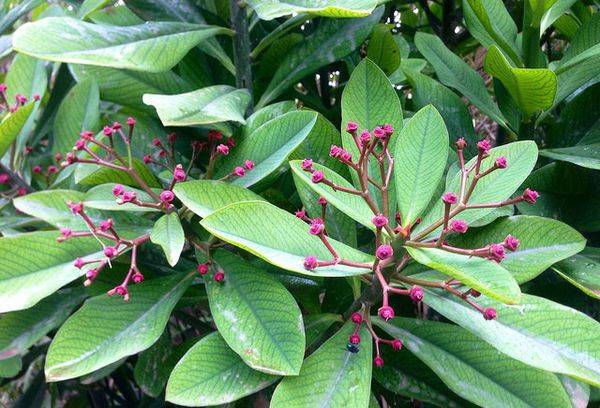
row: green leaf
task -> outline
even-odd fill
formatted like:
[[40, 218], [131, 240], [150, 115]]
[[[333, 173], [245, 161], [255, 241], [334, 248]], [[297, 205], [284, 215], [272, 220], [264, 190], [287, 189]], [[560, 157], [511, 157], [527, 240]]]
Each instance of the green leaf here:
[[449, 136], [443, 120], [439, 113], [432, 105], [428, 105], [417, 112], [406, 124], [402, 129], [395, 147], [394, 155], [394, 180], [396, 187], [396, 197], [402, 220], [402, 225], [407, 226], [412, 225], [425, 209], [436, 191], [439, 182], [446, 167], [449, 145]]
[[[301, 184], [311, 189], [317, 194], [327, 199], [328, 203], [335, 207], [353, 219], [371, 230], [375, 230], [375, 227], [371, 220], [373, 213], [363, 198], [360, 196], [333, 190], [333, 188], [322, 183], [313, 183], [311, 180], [311, 173], [305, 171], [301, 169], [301, 161], [297, 160], [290, 162], [290, 166], [293, 172], [296, 184]], [[332, 170], [318, 164], [314, 163], [313, 168], [323, 172], [326, 178], [331, 181], [336, 185], [348, 188], [353, 188], [353, 186], [341, 176]]]
[[[74, 172], [74, 180], [76, 184], [94, 186], [109, 183], [116, 183], [133, 186], [140, 187], [137, 181], [126, 172], [94, 164], [84, 163], [78, 163]], [[133, 161], [134, 168], [141, 178], [152, 188], [160, 188], [161, 186], [148, 167], [148, 166], [138, 159], [134, 158]]]
[[225, 272], [225, 282], [219, 283], [210, 278], [204, 279], [212, 316], [219, 331], [229, 346], [253, 369], [270, 374], [279, 375], [298, 375], [304, 357], [305, 337], [301, 312], [292, 295], [274, 277], [244, 261], [230, 252], [221, 250], [216, 252], [213, 259], [218, 267]]
[[256, 166], [251, 170], [246, 172], [244, 177], [235, 177], [231, 183], [245, 187], [249, 187], [255, 184], [280, 170], [287, 169], [287, 166], [283, 166], [287, 158], [310, 134], [317, 120], [318, 114], [312, 111], [295, 111], [280, 116], [264, 124], [247, 137], [242, 140], [239, 144], [217, 169], [215, 178], [221, 178], [228, 175], [238, 166], [243, 166], [245, 160], [252, 160]]
[[68, 93], [62, 101], [57, 111], [54, 121], [54, 127], [53, 131], [54, 139], [52, 150], [55, 153], [59, 152], [64, 153], [70, 151], [80, 135], [81, 131], [90, 131], [97, 132], [100, 127], [100, 104], [98, 84], [92, 79], [77, 83]]
[[185, 235], [177, 212], [174, 211], [164, 215], [156, 221], [152, 230], [150, 237], [153, 243], [161, 246], [166, 256], [168, 263], [172, 266], [176, 266], [185, 243]]
[[497, 47], [493, 46], [488, 50], [485, 61], [484, 66], [485, 71], [490, 75], [498, 78], [506, 88], [516, 103], [526, 117], [529, 117], [535, 113], [552, 107], [556, 93], [557, 87], [557, 78], [555, 73], [548, 69], [516, 68], [512, 67]]
[[510, 273], [502, 265], [487, 259], [452, 253], [436, 248], [416, 248], [406, 247], [408, 253], [418, 262], [460, 281], [465, 285], [504, 303], [514, 304], [519, 302], [521, 292], [517, 283]]
[[232, 402], [265, 388], [276, 381], [278, 377], [259, 372], [252, 369], [232, 350], [228, 346], [218, 332], [213, 332], [202, 339], [191, 348], [176, 365], [172, 372], [167, 385], [166, 394], [166, 400], [172, 403], [185, 406], [207, 406], [225, 404]]
[[399, 48], [388, 26], [384, 24], [379, 24], [374, 27], [367, 49], [367, 57], [376, 64], [388, 75], [392, 74], [400, 65], [401, 57]]
[[323, 66], [345, 57], [361, 45], [371, 32], [374, 25], [380, 20], [383, 13], [383, 7], [378, 7], [370, 16], [358, 19], [347, 20], [333, 19], [327, 19], [321, 22], [314, 32], [290, 51], [280, 64], [273, 76], [270, 83], [257, 104], [257, 108], [263, 107], [308, 74]]
[[246, 119], [246, 123], [242, 130], [242, 136], [245, 138], [261, 126], [270, 121], [288, 112], [296, 111], [297, 107], [295, 101], [282, 101], [266, 106], [263, 108], [256, 111]]
[[285, 15], [304, 13], [328, 17], [339, 18], [365, 17], [372, 13], [378, 3], [376, 0], [336, 0], [325, 2], [317, 0], [275, 0], [267, 2], [256, 0], [249, 0], [248, 3], [255, 11], [260, 19], [267, 20], [271, 20]]
[[89, 14], [89, 20], [97, 24], [102, 25], [125, 26], [132, 26], [142, 24], [146, 21], [139, 17], [124, 4], [120, 4], [118, 5], [111, 5], [105, 8], [93, 12]]
[[13, 103], [17, 94], [25, 95], [30, 100], [36, 93], [42, 98], [46, 91], [48, 80], [44, 61], [39, 60], [23, 54], [17, 54], [14, 58], [6, 75], [5, 84], [7, 85], [6, 96], [9, 103]]
[[574, 4], [578, 0], [558, 0], [549, 8], [543, 16], [540, 22], [540, 33], [544, 33], [548, 27], [549, 27]]
[[462, 5], [464, 16], [468, 30], [485, 47], [489, 49], [497, 45], [504, 53], [506, 53], [516, 66], [523, 66], [516, 44], [517, 38], [517, 28], [511, 16], [501, 0], [463, 0]]
[[48, 382], [65, 380], [85, 375], [117, 361], [124, 357], [135, 354], [151, 346], [160, 337], [177, 302], [192, 281], [194, 272], [185, 276], [179, 275], [145, 281], [143, 284], [129, 288], [131, 299], [125, 303], [121, 297], [110, 297], [104, 294], [88, 299], [81, 308], [64, 323], [55, 336], [48, 350], [45, 365], [46, 378]]
[[[24, 24], [13, 35], [13, 47], [20, 52], [39, 58], [53, 61], [94, 65], [150, 72], [160, 72], [169, 70], [181, 60], [187, 52], [199, 43], [215, 35], [229, 33], [228, 29], [212, 26], [171, 22], [147, 22], [141, 25], [122, 27], [91, 24], [69, 17], [50, 17]], [[72, 37], [79, 40], [72, 42]]]
[[10, 146], [15, 140], [27, 122], [36, 103], [32, 102], [21, 107], [14, 113], [10, 114], [4, 118], [0, 124], [0, 158], [6, 153]]
[[552, 268], [555, 272], [589, 296], [600, 300], [600, 249], [589, 247], [582, 252], [569, 258], [555, 264]]
[[[340, 407], [357, 408], [367, 406], [369, 402], [372, 367], [371, 359], [372, 349], [372, 341], [363, 341], [360, 346], [361, 350], [357, 353], [351, 353], [345, 349], [349, 335], [354, 331], [354, 324], [349, 322], [305, 360], [299, 376], [284, 378], [274, 391], [271, 401], [271, 408], [320, 407]], [[368, 340], [370, 336], [364, 324], [359, 331], [360, 337]]]
[[563, 57], [558, 63], [555, 73], [559, 74], [587, 60], [600, 56], [600, 16], [594, 14], [577, 32], [571, 42], [570, 46], [565, 52]]
[[85, 0], [78, 9], [77, 13], [77, 17], [84, 20], [92, 13], [107, 6], [110, 2], [110, 0]]
[[507, 252], [506, 257], [501, 263], [502, 267], [509, 271], [516, 280], [521, 284], [534, 278], [555, 263], [576, 254], [584, 248], [586, 240], [579, 232], [567, 225], [557, 220], [542, 217], [521, 215], [503, 218], [485, 227], [472, 230], [467, 234], [457, 237], [452, 242], [460, 247], [473, 248], [480, 248], [492, 242], [502, 242], [509, 234], [519, 239], [520, 244], [516, 252]]
[[600, 143], [594, 143], [596, 144], [582, 145], [562, 148], [541, 150], [540, 155], [556, 160], [569, 162], [577, 165], [583, 167], [596, 170], [600, 170]]
[[[490, 157], [484, 158], [480, 169], [484, 170], [492, 166], [496, 158], [502, 156], [506, 157], [508, 164], [507, 168], [497, 170], [479, 180], [469, 200], [469, 204], [477, 204], [501, 201], [509, 198], [525, 180], [535, 165], [537, 158], [537, 145], [532, 141], [520, 141], [490, 149]], [[496, 209], [488, 208], [486, 209], [466, 209], [456, 217], [464, 220], [469, 224], [475, 224], [482, 225], [481, 220], [493, 221], [488, 216]], [[417, 233], [443, 216], [443, 204], [441, 199], [436, 201], [433, 207], [423, 218], [422, 223], [415, 227], [414, 232]], [[447, 174], [446, 192], [453, 192], [459, 195], [460, 191], [460, 174], [457, 167]], [[467, 163], [466, 167], [472, 166], [475, 162], [475, 157]], [[467, 181], [468, 187], [473, 177], [472, 172]], [[433, 233], [439, 233], [439, 229]]]
[[482, 77], [461, 58], [446, 47], [439, 37], [423, 32], [418, 32], [415, 36], [415, 44], [423, 56], [430, 62], [435, 70], [439, 80], [445, 85], [455, 89], [466, 97], [470, 102], [496, 122], [506, 127], [507, 122], [498, 107], [493, 101], [488, 92]]
[[85, 274], [89, 266], [78, 269], [72, 264], [77, 257], [88, 258], [101, 257], [101, 248], [97, 240], [93, 238], [80, 238], [57, 244], [56, 239], [59, 234], [55, 231], [39, 231], [0, 238], [0, 250], [3, 255], [0, 261], [0, 313], [29, 308], [68, 283]]
[[481, 313], [454, 296], [441, 293], [433, 290], [425, 289], [424, 302], [439, 313], [470, 331], [503, 353], [524, 363], [543, 370], [565, 374], [595, 386], [600, 385], [600, 325], [593, 319], [578, 311], [543, 298], [523, 294], [519, 306], [505, 305], [482, 296], [476, 300], [483, 307], [494, 307], [499, 315], [495, 320], [487, 321], [481, 317]]
[[36, 305], [28, 309], [4, 314], [0, 320], [0, 361], [13, 356], [25, 354], [29, 348], [49, 332], [62, 324], [73, 310], [84, 298], [83, 290], [78, 288], [63, 290], [41, 301]]
[[[108, 183], [96, 186], [87, 191], [83, 199], [86, 208], [91, 208], [103, 210], [116, 211], [150, 212], [161, 211], [158, 209], [147, 207], [141, 207], [131, 203], [118, 204], [112, 190], [116, 184], [114, 183]], [[130, 187], [125, 187], [129, 191], [135, 191], [138, 199], [143, 202], [152, 202], [153, 200], [149, 194], [142, 190]]]
[[328, 329], [335, 323], [339, 323], [343, 322], [342, 316], [331, 313], [322, 313], [320, 314], [312, 314], [304, 316], [304, 327], [306, 334], [306, 344], [308, 348]]
[[0, 378], [10, 378], [15, 376], [21, 371], [22, 367], [22, 360], [21, 356], [14, 356], [7, 359], [0, 360]]
[[221, 181], [207, 180], [196, 180], [176, 184], [173, 191], [179, 200], [188, 208], [193, 212], [201, 217], [206, 217], [215, 211], [228, 205], [243, 201], [251, 201], [264, 200], [262, 197], [245, 188]]
[[20, 18], [32, 10], [40, 5], [45, 2], [42, 0], [26, 0], [16, 3], [11, 3], [12, 8], [8, 9], [9, 3], [3, 3], [2, 6], [7, 12], [3, 14], [0, 20], [0, 33], [4, 33], [8, 29]]
[[239, 89], [226, 85], [217, 85], [182, 94], [169, 95], [144, 94], [143, 99], [144, 103], [155, 107], [163, 125], [168, 126], [186, 126], [207, 124], [230, 121], [245, 123], [244, 115], [251, 98], [249, 92], [245, 89]]
[[532, 368], [503, 354], [472, 334], [457, 326], [436, 322], [403, 318], [397, 318], [388, 323], [378, 319], [374, 322], [390, 335], [401, 339], [406, 347], [427, 365], [445, 382], [448, 387], [462, 397], [480, 406], [493, 407], [521, 406], [526, 407], [548, 406], [570, 408], [570, 401], [558, 378], [553, 374]]
[[[313, 271], [306, 270], [303, 265], [304, 257], [309, 256], [314, 256], [321, 260], [330, 260], [332, 257], [319, 238], [308, 233], [308, 225], [294, 216], [266, 202], [254, 202], [232, 204], [213, 213], [202, 220], [201, 225], [214, 235], [255, 255], [272, 264], [291, 271], [311, 276], [336, 277], [357, 275], [366, 273], [369, 268], [356, 268], [340, 265], [318, 268]], [[329, 239], [331, 244], [341, 257], [359, 262], [372, 262], [372, 257], [336, 241]], [[249, 218], [252, 222], [248, 223]]]

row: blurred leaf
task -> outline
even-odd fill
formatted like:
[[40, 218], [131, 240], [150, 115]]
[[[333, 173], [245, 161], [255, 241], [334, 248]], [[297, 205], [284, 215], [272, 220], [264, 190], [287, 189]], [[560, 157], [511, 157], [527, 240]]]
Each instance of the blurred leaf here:
[[0, 158], [4, 155], [15, 140], [27, 122], [32, 112], [36, 102], [31, 102], [19, 108], [16, 112], [4, 117], [4, 118], [0, 124]]
[[600, 300], [600, 249], [589, 247], [582, 252], [559, 262], [552, 267], [555, 272], [582, 291], [587, 295]]
[[108, 5], [112, 0], [84, 0], [77, 12], [77, 17], [85, 21], [91, 12], [92, 13]]
[[275, 0], [267, 2], [256, 0], [248, 0], [248, 4], [254, 9], [260, 19], [267, 20], [271, 20], [283, 16], [292, 14], [305, 13], [327, 17], [340, 18], [365, 17], [372, 13], [375, 8], [378, 4], [377, 0], [332, 0], [327, 2], [323, 2], [318, 0], [296, 0], [288, 1]]
[[185, 235], [178, 215], [176, 211], [173, 211], [164, 215], [156, 221], [152, 230], [150, 237], [153, 243], [161, 246], [166, 256], [168, 263], [172, 266], [176, 266], [185, 243]]
[[367, 49], [367, 57], [376, 64], [388, 75], [392, 74], [399, 66], [401, 61], [400, 51], [388, 26], [384, 24], [377, 24], [374, 28]]
[[17, 356], [10, 357], [6, 359], [0, 360], [0, 378], [10, 378], [17, 375], [21, 371], [22, 367], [22, 360], [21, 356], [15, 355]]
[[0, 17], [0, 33], [4, 33], [7, 29], [11, 28], [14, 23], [20, 18], [24, 15], [28, 13], [35, 8], [44, 3], [44, 0], [24, 0], [19, 2], [13, 7]]

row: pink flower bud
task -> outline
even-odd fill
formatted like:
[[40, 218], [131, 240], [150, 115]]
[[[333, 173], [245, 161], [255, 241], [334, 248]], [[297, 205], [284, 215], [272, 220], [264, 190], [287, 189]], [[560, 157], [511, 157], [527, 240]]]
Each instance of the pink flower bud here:
[[117, 197], [123, 194], [124, 192], [124, 186], [120, 184], [116, 184], [112, 189], [112, 192], [115, 197]]
[[105, 247], [103, 252], [106, 257], [111, 258], [115, 257], [117, 255], [118, 251], [116, 247], [108, 246], [106, 247]]
[[324, 232], [325, 226], [323, 222], [320, 218], [314, 218], [311, 223], [310, 226], [309, 230], [310, 234], [314, 235], [318, 235]]
[[127, 191], [123, 193], [122, 197], [122, 201], [125, 203], [131, 202], [135, 200], [137, 196], [136, 192], [132, 191]]
[[24, 149], [24, 153], [27, 154], [28, 154], [32, 153], [34, 149], [33, 148], [33, 147], [26, 145]]
[[378, 356], [377, 355], [374, 359], [374, 363], [376, 367], [380, 368], [383, 367], [384, 363], [384, 361], [382, 357]]
[[229, 148], [231, 148], [235, 147], [236, 144], [234, 139], [231, 137], [227, 139], [226, 143]]
[[328, 203], [326, 199], [324, 197], [320, 196], [317, 200], [317, 203], [320, 205], [327, 205]]
[[506, 157], [502, 156], [499, 157], [495, 159], [495, 167], [501, 169], [503, 169], [507, 167], [507, 161]]
[[419, 302], [423, 300], [424, 294], [423, 289], [419, 286], [415, 285], [410, 289], [409, 293], [410, 297], [414, 302]]
[[489, 140], [485, 139], [481, 140], [477, 143], [478, 150], [482, 153], [485, 154], [489, 153], [489, 151], [491, 147]]
[[67, 205], [73, 214], [77, 214], [83, 212], [84, 208], [84, 204], [81, 202], [78, 203], [70, 202]]
[[391, 136], [393, 134], [394, 130], [393, 126], [390, 124], [384, 124], [383, 127], [382, 127], [387, 137]]
[[362, 323], [363, 319], [362, 315], [360, 313], [356, 312], [353, 312], [351, 316], [351, 321], [356, 324], [358, 324]]
[[145, 164], [149, 164], [152, 163], [153, 160], [151, 155], [149, 154], [143, 156], [143, 161]]
[[324, 177], [324, 173], [321, 171], [317, 170], [312, 173], [311, 181], [314, 183], [319, 183], [323, 181]]
[[78, 139], [75, 144], [73, 148], [75, 150], [80, 151], [84, 149], [86, 145], [86, 140], [84, 139]]
[[215, 273], [213, 277], [214, 281], [218, 282], [222, 282], [224, 280], [225, 276], [223, 272], [219, 271]]
[[234, 168], [233, 173], [235, 175], [239, 177], [241, 177], [245, 176], [245, 170], [243, 167], [239, 166], [238, 166]]
[[505, 257], [505, 250], [503, 245], [497, 244], [492, 244], [489, 249], [491, 258], [496, 261], [498, 262], [502, 261]]
[[100, 230], [105, 232], [109, 230], [113, 227], [113, 220], [110, 218], [101, 222], [100, 222], [99, 226]]
[[0, 173], [0, 184], [4, 185], [9, 183], [10, 181], [10, 175], [6, 173]]
[[137, 284], [143, 282], [144, 278], [143, 274], [136, 272], [132, 277], [132, 281]]
[[208, 139], [212, 141], [217, 140], [221, 140], [222, 138], [222, 132], [215, 130], [209, 130], [208, 133]]
[[453, 220], [450, 224], [450, 230], [453, 232], [462, 234], [468, 231], [468, 227], [467, 223], [463, 220]]
[[172, 144], [176, 141], [177, 137], [176, 133], [174, 132], [167, 135], [167, 141]]
[[372, 217], [372, 222], [376, 227], [381, 228], [387, 225], [388, 223], [388, 219], [382, 214], [377, 214]]
[[370, 142], [371, 138], [371, 133], [365, 130], [363, 131], [362, 131], [360, 135], [360, 139], [363, 144]]
[[380, 317], [387, 321], [393, 318], [395, 314], [393, 309], [389, 306], [383, 306], [378, 309], [378, 313]]
[[56, 166], [52, 165], [49, 165], [47, 169], [48, 174], [54, 174], [58, 172], [58, 168]]
[[343, 150], [342, 148], [336, 145], [331, 145], [330, 149], [329, 154], [331, 157], [338, 157], [342, 154]]
[[104, 135], [109, 137], [113, 135], [113, 128], [109, 126], [105, 126], [103, 129], [103, 133]]
[[395, 351], [399, 351], [402, 348], [403, 344], [401, 340], [399, 339], [393, 339], [392, 343], [392, 347]]
[[349, 342], [352, 344], [359, 344], [361, 340], [359, 335], [357, 334], [353, 334], [349, 336]]
[[539, 197], [539, 193], [537, 191], [526, 188], [523, 193], [523, 199], [527, 202], [533, 204], [536, 202], [538, 197]]
[[476, 290], [472, 289], [470, 291], [471, 296], [475, 297], [476, 298], [482, 295], [481, 294], [481, 293]]
[[355, 134], [358, 128], [358, 124], [354, 122], [348, 122], [346, 126], [346, 132], [351, 134]]
[[91, 269], [86, 272], [86, 278], [90, 279], [91, 280], [95, 279], [98, 275], [98, 270], [96, 269]]
[[77, 158], [73, 152], [68, 152], [66, 155], [66, 163], [68, 164], [72, 164], [77, 161]]
[[312, 169], [313, 161], [310, 159], [304, 159], [301, 164], [301, 168], [306, 171], [310, 171]]
[[497, 311], [493, 308], [489, 307], [483, 311], [483, 316], [485, 320], [492, 320], [496, 319], [497, 315]]
[[4, 83], [0, 83], [0, 93], [2, 93], [6, 92], [7, 88], [8, 88], [6, 84]]
[[313, 270], [317, 268], [318, 266], [318, 262], [316, 257], [312, 256], [307, 256], [304, 260], [303, 265], [306, 270]]
[[158, 147], [162, 146], [162, 144], [160, 140], [161, 139], [155, 138], [152, 141], [152, 145], [156, 147]]
[[504, 244], [505, 248], [510, 250], [511, 251], [516, 251], [520, 243], [518, 239], [517, 239], [511, 235], [507, 235], [504, 241]]
[[206, 145], [206, 143], [201, 141], [195, 140], [196, 141], [192, 141], [191, 145], [193, 149], [195, 149], [199, 151], [202, 151]]
[[32, 95], [34, 101], [38, 101], [42, 98], [41, 97], [40, 95], [36, 93], [37, 94], [33, 94], [33, 97]]
[[34, 174], [38, 174], [42, 172], [42, 167], [39, 165], [37, 165], [33, 167], [32, 171]]
[[295, 216], [300, 219], [302, 219], [306, 216], [306, 212], [303, 210], [298, 210], [295, 212]]
[[373, 134], [376, 138], [381, 139], [382, 139], [386, 137], [386, 132], [380, 127], [375, 127], [373, 130]]
[[385, 260], [389, 258], [393, 255], [393, 250], [391, 246], [387, 244], [383, 244], [378, 247], [376, 251], [376, 257], [381, 260]]
[[62, 237], [67, 238], [71, 236], [72, 235], [72, 231], [70, 228], [64, 227], [59, 229]]
[[60, 162], [62, 159], [62, 154], [60, 153], [56, 153], [54, 156], [54, 158], [56, 162]]
[[186, 180], [187, 176], [181, 165], [177, 165], [175, 168], [173, 175], [174, 180], [178, 182], [182, 182]]
[[350, 162], [352, 160], [352, 156], [348, 151], [344, 150], [341, 154], [340, 157], [343, 161]]
[[244, 165], [244, 167], [248, 170], [252, 170], [254, 168], [255, 164], [252, 160], [245, 160]]
[[116, 121], [111, 125], [113, 130], [118, 130], [122, 129], [122, 124], [121, 126], [120, 122]]
[[92, 131], [86, 130], [88, 131], [83, 131], [80, 133], [80, 137], [84, 139], [89, 140], [94, 138], [94, 134]]
[[442, 195], [442, 201], [447, 204], [454, 204], [457, 202], [458, 198], [456, 194], [452, 192], [447, 192]]
[[27, 103], [28, 99], [24, 95], [18, 94], [15, 97], [17, 103], [21, 105], [23, 105]]
[[168, 190], [163, 190], [160, 195], [160, 199], [163, 203], [167, 204], [171, 203], [174, 199], [174, 194], [173, 192]]
[[21, 197], [22, 196], [23, 196], [27, 194], [27, 189], [23, 187], [22, 187], [17, 190], [17, 195]]
[[209, 270], [209, 266], [208, 263], [202, 263], [197, 266], [197, 271], [198, 271], [200, 275], [205, 275], [207, 274]]
[[81, 258], [77, 258], [74, 262], [74, 266], [79, 269], [80, 269], [85, 265], [85, 261]]
[[132, 127], [135, 126], [136, 122], [135, 118], [129, 117], [128, 116], [127, 121], [128, 126]]
[[227, 145], [223, 144], [219, 144], [216, 148], [216, 151], [220, 153], [220, 154], [227, 155], [229, 154], [229, 148]]
[[455, 143], [458, 150], [462, 150], [467, 147], [467, 143], [464, 138], [460, 137]]

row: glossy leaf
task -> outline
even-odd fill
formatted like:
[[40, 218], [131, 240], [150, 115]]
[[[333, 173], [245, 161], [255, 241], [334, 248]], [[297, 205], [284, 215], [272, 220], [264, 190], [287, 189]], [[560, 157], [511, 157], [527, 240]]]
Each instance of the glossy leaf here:
[[363, 17], [367, 16], [374, 10], [377, 5], [377, 0], [336, 0], [325, 2], [314, 0], [275, 0], [267, 2], [256, 0], [249, 0], [248, 3], [255, 11], [262, 20], [271, 20], [286, 15], [302, 13], [308, 13], [327, 17], [340, 18]]
[[55, 336], [48, 350], [45, 365], [46, 381], [59, 381], [84, 375], [99, 369], [130, 355], [135, 354], [149, 347], [160, 337], [175, 305], [191, 282], [194, 273], [185, 276], [179, 275], [145, 281], [142, 285], [129, 288], [131, 299], [126, 303], [119, 296], [111, 297], [104, 294], [87, 300], [84, 305], [64, 323]]
[[[212, 26], [171, 22], [147, 22], [141, 25], [123, 27], [98, 25], [84, 22], [70, 17], [48, 17], [35, 22], [22, 25], [15, 33], [13, 39], [13, 47], [20, 52], [42, 59], [63, 62], [86, 64], [151, 72], [160, 72], [168, 70], [180, 61], [188, 51], [202, 41], [215, 35], [227, 33], [228, 29]], [[79, 41], [71, 41], [76, 37]]]
[[521, 284], [534, 278], [555, 263], [576, 254], [584, 248], [586, 240], [579, 232], [562, 222], [552, 219], [533, 216], [519, 215], [500, 219], [490, 225], [471, 231], [463, 236], [457, 237], [453, 242], [458, 246], [468, 248], [480, 248], [492, 242], [502, 242], [509, 233], [521, 242], [516, 252], [507, 251], [506, 256], [500, 265], [511, 273], [516, 280]]
[[244, 89], [236, 89], [227, 85], [217, 85], [182, 94], [170, 95], [144, 94], [143, 99], [144, 103], [155, 107], [164, 126], [183, 126], [200, 125], [230, 121], [245, 123], [244, 114], [250, 101], [250, 93]]
[[490, 260], [477, 257], [473, 257], [447, 252], [443, 250], [435, 248], [415, 248], [407, 247], [409, 254], [418, 262], [460, 281], [467, 286], [502, 302], [511, 304], [518, 303], [521, 295], [520, 289], [516, 281], [511, 275], [502, 265]]
[[164, 215], [156, 221], [152, 230], [150, 237], [153, 243], [161, 246], [166, 256], [168, 262], [171, 266], [175, 266], [179, 260], [180, 255], [183, 249], [185, 242], [185, 235], [177, 212], [174, 211]]
[[243, 166], [246, 160], [252, 160], [256, 166], [242, 177], [234, 177], [231, 183], [245, 187], [249, 187], [255, 184], [280, 170], [285, 169], [284, 164], [287, 158], [310, 134], [317, 120], [317, 113], [310, 111], [296, 111], [282, 115], [266, 123], [240, 142], [225, 159], [222, 165], [217, 168], [215, 178], [220, 178], [229, 174], [238, 166]]
[[565, 52], [563, 57], [559, 62], [556, 68], [557, 75], [587, 60], [600, 56], [600, 16], [594, 14], [577, 32], [571, 42], [570, 46]]
[[166, 392], [166, 400], [172, 403], [185, 406], [206, 406], [226, 404], [256, 392], [272, 384], [278, 377], [260, 372], [252, 369], [232, 350], [228, 346], [218, 332], [213, 332], [194, 345], [175, 366], [168, 381]]
[[100, 103], [98, 86], [94, 79], [90, 79], [76, 84], [69, 92], [62, 101], [57, 111], [54, 123], [54, 127], [53, 131], [54, 139], [52, 150], [55, 153], [59, 152], [64, 154], [72, 149], [75, 143], [79, 138], [82, 131], [89, 131], [98, 132], [100, 125]]
[[485, 61], [484, 69], [490, 75], [499, 79], [506, 88], [518, 106], [526, 117], [529, 117], [535, 113], [552, 107], [556, 93], [557, 87], [557, 81], [556, 74], [549, 69], [517, 68], [512, 67], [496, 46], [492, 46], [488, 51]]
[[559, 262], [552, 267], [555, 272], [589, 296], [600, 300], [600, 249], [589, 247], [582, 252]]
[[400, 51], [389, 28], [384, 24], [377, 24], [373, 30], [368, 46], [367, 53], [367, 57], [376, 64], [388, 75], [392, 74], [400, 66], [401, 58]]
[[[96, 186], [87, 191], [83, 197], [83, 201], [87, 209], [88, 208], [92, 208], [101, 210], [120, 211], [147, 212], [154, 212], [159, 210], [154, 208], [137, 206], [137, 205], [131, 203], [117, 204], [117, 200], [112, 191], [116, 183], [108, 183]], [[151, 196], [143, 190], [137, 189], [127, 186], [127, 191], [135, 191], [138, 200], [145, 202], [152, 202], [153, 200]]]
[[20, 107], [16, 112], [6, 116], [0, 124], [0, 158], [6, 153], [10, 146], [15, 140], [25, 125], [35, 105], [33, 102]]
[[[275, 390], [271, 402], [271, 408], [320, 407], [327, 407], [342, 406], [355, 408], [368, 406], [370, 394], [372, 363], [371, 359], [372, 349], [372, 341], [363, 341], [360, 345], [361, 350], [357, 353], [351, 353], [345, 349], [349, 335], [354, 331], [353, 323], [348, 323], [305, 360], [298, 376], [284, 378]], [[368, 340], [369, 334], [363, 324], [359, 333], [360, 337]]]
[[577, 165], [583, 167], [596, 170], [600, 170], [600, 143], [594, 143], [596, 144], [580, 145], [570, 147], [551, 149], [545, 149], [540, 151], [540, 155], [556, 160], [569, 162]]
[[298, 375], [302, 363], [305, 349], [304, 330], [301, 312], [293, 297], [280, 282], [270, 275], [255, 267], [227, 251], [217, 251], [214, 256], [214, 262], [225, 272], [225, 281], [220, 283], [208, 278], [204, 280], [212, 315], [219, 332], [231, 348], [253, 369], [274, 375]]
[[0, 261], [0, 313], [29, 308], [34, 305], [63, 286], [85, 274], [89, 266], [78, 269], [73, 264], [75, 258], [96, 259], [101, 257], [101, 248], [97, 240], [93, 238], [79, 238], [75, 240], [69, 240], [60, 244], [56, 243], [57, 231], [41, 231], [0, 238], [0, 251], [4, 254]]
[[7, 86], [6, 97], [9, 103], [14, 103], [17, 94], [21, 94], [31, 100], [36, 93], [42, 98], [46, 91], [48, 80], [44, 61], [39, 60], [23, 54], [17, 54], [12, 61], [11, 66], [6, 76], [5, 82]]
[[404, 226], [412, 225], [429, 203], [445, 170], [448, 153], [449, 139], [448, 133], [441, 115], [432, 105], [428, 105], [417, 112], [405, 125], [401, 131], [393, 153], [394, 161], [394, 178], [399, 212]]
[[304, 41], [292, 49], [280, 64], [273, 76], [269, 85], [258, 102], [257, 107], [262, 107], [266, 105], [303, 77], [317, 69], [344, 57], [360, 46], [370, 33], [373, 27], [380, 19], [383, 13], [383, 8], [379, 7], [370, 16], [359, 19], [345, 20], [328, 19], [322, 22], [316, 30]]
[[484, 307], [494, 307], [499, 315], [495, 320], [487, 321], [483, 319], [480, 312], [453, 296], [426, 289], [423, 301], [442, 315], [469, 330], [505, 354], [528, 365], [552, 372], [565, 374], [598, 387], [600, 380], [600, 326], [598, 322], [578, 311], [543, 298], [524, 294], [518, 306], [505, 305], [482, 296], [476, 302]]
[[304, 316], [304, 327], [306, 335], [306, 343], [307, 347], [314, 343], [321, 335], [335, 323], [339, 323], [343, 322], [342, 316], [331, 313], [324, 313], [320, 314], [312, 314]]
[[433, 370], [446, 384], [451, 389], [462, 397], [480, 406], [493, 407], [520, 406], [525, 407], [548, 406], [570, 408], [570, 401], [558, 378], [554, 375], [531, 367], [509, 357], [487, 344], [482, 340], [460, 327], [443, 323], [403, 318], [397, 318], [388, 323], [377, 319], [376, 324], [393, 337], [400, 338], [406, 347]]
[[[308, 225], [291, 214], [265, 202], [243, 202], [236, 204], [230, 205], [211, 214], [202, 221], [201, 225], [214, 235], [230, 243], [250, 252], [272, 264], [291, 271], [307, 275], [318, 276], [351, 276], [365, 273], [368, 269], [364, 268], [356, 268], [340, 265], [318, 268], [312, 271], [306, 270], [303, 265], [304, 257], [309, 256], [315, 256], [321, 260], [330, 260], [332, 257], [319, 238], [308, 233]], [[360, 262], [368, 262], [372, 260], [371, 256], [354, 249], [334, 240], [330, 240], [331, 244], [341, 257]], [[252, 219], [252, 223], [247, 223], [248, 219]]]
[[12, 26], [18, 19], [43, 3], [43, 0], [25, 0], [15, 4], [9, 9], [7, 8], [8, 4], [3, 4], [3, 8], [8, 10], [7, 12], [3, 14], [0, 20], [0, 33], [4, 32]]

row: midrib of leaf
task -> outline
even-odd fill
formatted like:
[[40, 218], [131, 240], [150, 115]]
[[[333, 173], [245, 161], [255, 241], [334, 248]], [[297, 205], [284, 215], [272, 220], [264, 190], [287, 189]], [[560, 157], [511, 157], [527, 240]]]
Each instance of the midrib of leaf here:
[[[72, 366], [74, 364], [82, 362], [92, 355], [96, 353], [107, 344], [120, 340], [124, 337], [129, 328], [134, 327], [142, 321], [149, 315], [154, 314], [155, 309], [162, 305], [165, 300], [183, 284], [186, 283], [189, 278], [195, 274], [195, 272], [190, 272], [182, 278], [182, 280], [174, 286], [171, 290], [167, 292], [155, 302], [153, 306], [143, 313], [129, 325], [122, 330], [115, 336], [105, 340], [93, 349], [75, 358], [60, 364], [49, 367], [50, 370], [55, 371], [60, 368]], [[47, 375], [47, 378], [52, 378], [52, 375]]]
[[329, 388], [328, 392], [321, 401], [323, 402], [318, 407], [327, 407], [331, 406], [332, 398], [338, 387], [343, 377], [344, 372], [348, 365], [351, 355], [349, 351], [344, 352], [345, 355], [343, 364], [338, 371], [335, 379], [333, 383]]

